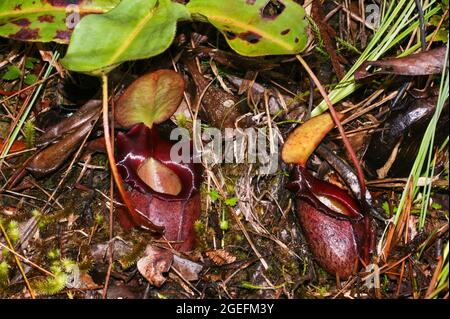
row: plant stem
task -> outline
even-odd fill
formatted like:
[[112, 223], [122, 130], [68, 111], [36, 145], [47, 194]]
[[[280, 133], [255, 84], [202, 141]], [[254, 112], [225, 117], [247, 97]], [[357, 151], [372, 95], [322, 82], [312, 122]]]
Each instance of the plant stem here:
[[109, 112], [108, 103], [108, 79], [107, 75], [102, 75], [102, 90], [103, 94], [102, 101], [103, 124], [105, 140], [106, 147], [108, 159], [110, 165], [111, 173], [113, 177], [122, 199], [129, 210], [134, 210], [126, 195], [122, 180], [118, 172], [115, 159], [109, 123], [109, 117], [108, 110]]
[[363, 172], [359, 163], [356, 155], [345, 133], [345, 131], [339, 119], [331, 101], [328, 96], [325, 90], [318, 79], [308, 65], [304, 59], [298, 54], [296, 57], [305, 69], [319, 90], [319, 91], [326, 102], [328, 106], [331, 115], [342, 137], [343, 142], [345, 147], [353, 162], [356, 169], [361, 190], [361, 202], [365, 203], [366, 186], [365, 184]]
[[[114, 195], [114, 179], [112, 175], [110, 178], [110, 196], [109, 219], [109, 231], [108, 254], [108, 266], [107, 273], [105, 279], [104, 286], [102, 294], [102, 299], [106, 299], [108, 291], [110, 278], [112, 269], [113, 261], [113, 227]], [[111, 126], [110, 134], [114, 137], [114, 121], [112, 121]], [[111, 139], [111, 149], [114, 150], [114, 139]], [[114, 102], [112, 102], [112, 114], [114, 114]]]

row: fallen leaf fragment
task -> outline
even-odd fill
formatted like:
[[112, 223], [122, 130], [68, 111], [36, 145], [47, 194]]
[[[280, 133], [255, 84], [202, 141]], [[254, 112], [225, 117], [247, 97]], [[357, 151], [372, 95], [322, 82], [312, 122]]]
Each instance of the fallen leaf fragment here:
[[188, 281], [195, 281], [199, 279], [199, 273], [203, 270], [203, 266], [199, 264], [188, 259], [183, 258], [176, 255], [174, 255], [174, 258], [172, 267], [178, 271], [183, 278], [184, 279]]
[[100, 113], [101, 100], [90, 100], [71, 116], [62, 120], [58, 123], [47, 129], [46, 132], [37, 139], [36, 144], [39, 147], [47, 145], [57, 139], [62, 137], [64, 134], [68, 133], [73, 130], [78, 129], [86, 123], [92, 120], [97, 118]]
[[[412, 76], [438, 74], [442, 72], [445, 61], [445, 54], [446, 48], [444, 47], [439, 48], [399, 58], [390, 58], [379, 61], [369, 61], [365, 62], [359, 67], [355, 73], [355, 80], [357, 81], [381, 74], [392, 74]], [[375, 71], [371, 72], [369, 71], [369, 67], [375, 67]]]
[[217, 250], [213, 250], [205, 252], [206, 256], [214, 263], [217, 265], [221, 265], [228, 264], [232, 263], [236, 261], [236, 257], [231, 254], [225, 250], [223, 249], [219, 249]]
[[149, 283], [157, 287], [161, 287], [165, 283], [166, 279], [165, 274], [168, 273], [173, 261], [173, 254], [170, 250], [148, 245], [144, 254], [145, 256], [140, 259], [137, 263], [137, 267], [142, 276], [146, 278]]
[[[26, 149], [27, 148], [25, 143], [24, 142], [20, 140], [16, 140], [12, 145], [9, 151], [9, 153], [14, 153], [19, 152]], [[4, 142], [4, 140], [0, 138], [0, 150], [3, 146]]]
[[26, 168], [35, 178], [40, 178], [55, 171], [62, 166], [67, 159], [75, 152], [77, 147], [80, 146], [86, 135], [90, 132], [95, 121], [92, 122], [87, 122], [73, 132], [67, 135], [57, 143], [51, 145], [35, 155], [27, 165]]

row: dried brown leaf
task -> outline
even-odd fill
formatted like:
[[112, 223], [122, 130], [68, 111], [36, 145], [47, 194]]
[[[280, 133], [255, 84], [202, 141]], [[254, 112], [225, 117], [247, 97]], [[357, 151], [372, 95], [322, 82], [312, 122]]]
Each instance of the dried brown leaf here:
[[169, 250], [156, 247], [149, 245], [145, 252], [145, 257], [142, 257], [137, 263], [137, 267], [142, 276], [147, 279], [149, 283], [157, 287], [161, 287], [165, 283], [166, 279], [165, 273], [168, 273], [173, 261], [173, 253]]
[[205, 252], [206, 256], [214, 263], [217, 265], [221, 265], [228, 264], [232, 263], [236, 261], [236, 256], [234, 256], [225, 250], [223, 249], [219, 249], [217, 250], [213, 250]]

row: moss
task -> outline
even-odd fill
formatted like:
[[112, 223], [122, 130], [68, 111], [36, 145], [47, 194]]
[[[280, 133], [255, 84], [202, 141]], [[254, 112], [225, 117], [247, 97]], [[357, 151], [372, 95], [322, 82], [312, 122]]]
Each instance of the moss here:
[[50, 261], [53, 261], [60, 258], [61, 254], [59, 249], [55, 248], [53, 248], [48, 251], [47, 256]]
[[32, 283], [34, 289], [40, 294], [47, 295], [53, 295], [59, 292], [63, 289], [65, 288], [68, 277], [67, 273], [62, 272], [58, 272], [60, 273], [55, 274], [55, 278], [50, 276], [45, 279], [36, 281]]
[[133, 246], [132, 250], [127, 254], [118, 260], [120, 264], [123, 269], [127, 269], [131, 267], [136, 264], [137, 260], [141, 257], [147, 245], [147, 243], [144, 239], [140, 241], [136, 242]]
[[20, 238], [20, 234], [19, 225], [17, 221], [12, 220], [12, 221], [9, 222], [6, 228], [6, 232], [12, 243], [16, 243], [19, 239]]
[[30, 148], [34, 147], [36, 134], [36, 130], [34, 125], [32, 121], [30, 120], [29, 120], [25, 122], [24, 129], [24, 134], [25, 142], [27, 147]]
[[0, 286], [5, 286], [8, 284], [9, 276], [9, 270], [10, 266], [9, 265], [6, 261], [2, 261], [0, 264]]
[[196, 233], [198, 237], [200, 237], [204, 229], [204, 225], [202, 221], [199, 219], [200, 220], [196, 220], [194, 224], [194, 228]]

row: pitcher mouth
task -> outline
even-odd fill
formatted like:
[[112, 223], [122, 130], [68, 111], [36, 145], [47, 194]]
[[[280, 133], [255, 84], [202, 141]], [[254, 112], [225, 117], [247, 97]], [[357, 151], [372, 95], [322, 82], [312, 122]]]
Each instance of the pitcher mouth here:
[[292, 176], [293, 176], [293, 181], [288, 184], [287, 188], [294, 192], [297, 198], [306, 202], [322, 213], [339, 220], [347, 220], [351, 222], [357, 222], [365, 217], [360, 212], [360, 206], [348, 193], [336, 186], [313, 177], [304, 167], [297, 165], [294, 169]]
[[[170, 160], [170, 148], [172, 144], [161, 137], [155, 128], [150, 129], [143, 124], [137, 124], [130, 129], [126, 134], [119, 132], [117, 135], [117, 164], [119, 172], [124, 180], [128, 185], [144, 194], [151, 194], [163, 200], [170, 201], [183, 201], [188, 199], [199, 192], [200, 181], [201, 169], [198, 164], [191, 163], [176, 163]], [[174, 172], [181, 181], [182, 187], [179, 194], [173, 195], [157, 192], [150, 187], [138, 176], [137, 171], [140, 166], [149, 158], [153, 158]]]

